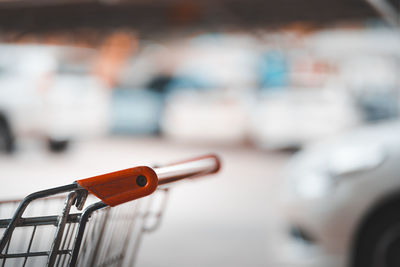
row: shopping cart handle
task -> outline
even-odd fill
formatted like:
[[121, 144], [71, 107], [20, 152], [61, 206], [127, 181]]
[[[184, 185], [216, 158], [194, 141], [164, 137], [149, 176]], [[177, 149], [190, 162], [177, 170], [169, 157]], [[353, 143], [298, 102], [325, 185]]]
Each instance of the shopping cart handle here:
[[79, 185], [98, 197], [106, 204], [110, 206], [114, 206], [136, 199], [149, 195], [156, 190], [158, 183], [157, 175], [152, 168], [145, 166], [140, 166], [101, 175], [76, 181]]
[[173, 163], [165, 166], [159, 167], [154, 168], [159, 180], [157, 184], [162, 185], [177, 181], [188, 178], [193, 178], [197, 177], [216, 173], [220, 170], [221, 166], [220, 160], [218, 156], [214, 154], [210, 154], [202, 156], [183, 161]]
[[206, 175], [218, 172], [221, 164], [219, 158], [214, 154], [207, 155], [187, 160], [152, 169], [146, 166], [142, 166], [123, 170], [101, 175], [76, 181], [80, 186], [98, 197], [106, 204], [110, 206], [114, 206], [136, 199], [149, 195], [155, 191], [158, 185], [163, 185], [187, 178], [192, 178]]

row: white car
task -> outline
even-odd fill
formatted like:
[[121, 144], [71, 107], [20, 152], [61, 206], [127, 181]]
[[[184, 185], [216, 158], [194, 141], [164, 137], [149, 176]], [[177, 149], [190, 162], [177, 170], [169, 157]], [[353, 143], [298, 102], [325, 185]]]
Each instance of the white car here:
[[257, 146], [268, 149], [278, 149], [296, 147], [300, 147], [309, 142], [333, 135], [353, 127], [359, 123], [360, 119], [358, 114], [347, 93], [343, 90], [327, 88], [285, 88], [274, 92], [264, 92], [260, 94], [256, 101], [251, 114], [249, 131], [253, 141]]
[[[300, 42], [291, 42], [282, 38], [282, 44], [288, 45], [288, 49], [275, 51], [266, 49], [266, 58], [263, 69], [265, 78], [269, 78], [274, 86], [266, 86], [256, 100], [251, 120], [251, 136], [257, 145], [267, 148], [282, 148], [302, 146], [310, 142], [346, 131], [368, 121], [375, 121], [396, 118], [399, 113], [399, 78], [400, 38], [398, 31], [380, 27], [369, 29], [353, 29], [323, 30], [307, 36]], [[273, 59], [269, 60], [268, 54]], [[278, 80], [278, 85], [274, 84]]]
[[284, 200], [285, 220], [288, 226], [288, 237], [286, 245], [282, 245], [281, 262], [283, 266], [346, 267], [396, 267], [400, 265], [400, 121], [393, 121], [381, 124], [367, 126], [308, 147], [294, 156], [285, 171], [287, 184], [284, 188]]
[[35, 45], [0, 45], [0, 149], [11, 151], [14, 145], [14, 140], [22, 138], [35, 136], [48, 140], [49, 147], [54, 150], [61, 150], [65, 148], [70, 140], [83, 135], [103, 133], [107, 128], [107, 121], [109, 94], [108, 90], [98, 78], [91, 73], [95, 55], [92, 50], [79, 48]]
[[248, 116], [248, 97], [257, 82], [257, 76], [254, 70], [259, 62], [254, 46], [253, 39], [245, 35], [232, 36], [204, 35], [190, 41], [190, 45], [184, 49], [182, 60], [178, 64], [173, 74], [176, 78], [170, 87], [163, 116], [161, 127], [162, 133], [172, 139], [181, 141], [232, 144], [245, 142], [247, 136]]
[[227, 145], [231, 145], [237, 143], [241, 143], [245, 140], [247, 121], [247, 113], [246, 104], [239, 96], [227, 96], [217, 92], [204, 91], [204, 92], [189, 90], [186, 92], [182, 90], [169, 95], [164, 112], [162, 123], [163, 134], [170, 138], [181, 142], [204, 143], [217, 143]]

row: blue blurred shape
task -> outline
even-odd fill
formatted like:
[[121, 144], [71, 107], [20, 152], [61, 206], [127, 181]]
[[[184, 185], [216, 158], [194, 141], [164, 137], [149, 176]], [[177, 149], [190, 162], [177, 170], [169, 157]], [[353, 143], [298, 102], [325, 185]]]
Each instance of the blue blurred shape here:
[[357, 98], [357, 102], [362, 112], [365, 121], [372, 122], [390, 119], [397, 118], [399, 115], [399, 104], [397, 94], [396, 92], [382, 91], [376, 90], [376, 91], [365, 93]]
[[178, 90], [205, 90], [213, 87], [212, 83], [206, 79], [205, 79], [196, 73], [191, 74], [193, 75], [187, 76], [178, 76], [174, 77], [168, 85], [167, 88], [167, 92], [172, 92]]
[[284, 87], [288, 85], [289, 68], [286, 56], [280, 51], [273, 50], [266, 53], [262, 56], [260, 69], [261, 81], [261, 88], [269, 88]]
[[159, 132], [160, 119], [164, 103], [163, 94], [145, 89], [134, 89], [118, 88], [113, 91], [112, 100], [111, 120], [112, 130], [113, 133], [124, 134], [134, 134], [138, 135], [155, 134]]

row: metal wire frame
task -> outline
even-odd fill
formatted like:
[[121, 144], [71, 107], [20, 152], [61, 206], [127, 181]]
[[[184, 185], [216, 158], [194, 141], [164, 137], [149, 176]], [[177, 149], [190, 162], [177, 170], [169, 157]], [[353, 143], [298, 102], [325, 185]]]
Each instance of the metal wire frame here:
[[[136, 256], [143, 233], [153, 231], [159, 226], [163, 211], [166, 205], [166, 198], [168, 191], [167, 184], [187, 178], [201, 176], [217, 172], [220, 167], [220, 163], [216, 155], [209, 155], [169, 165], [165, 167], [153, 169], [157, 172], [159, 188], [158, 192], [164, 192], [165, 196], [158, 210], [151, 212], [152, 198], [148, 198], [147, 204], [139, 206], [142, 201], [132, 201], [110, 209], [105, 203], [99, 201], [84, 207], [89, 193], [76, 183], [37, 192], [29, 195], [21, 201], [12, 218], [0, 220], [0, 229], [5, 229], [0, 244], [0, 254], [1, 266], [9, 266], [12, 259], [20, 261], [14, 261], [14, 266], [68, 266], [119, 266], [132, 265]], [[26, 210], [32, 203], [41, 200], [45, 202], [52, 202], [57, 199], [65, 199], [61, 213], [54, 215], [23, 217]], [[25, 249], [13, 253], [12, 240], [18, 229], [26, 229], [32, 227], [30, 234], [21, 237], [29, 242]], [[53, 235], [47, 233], [47, 240], [53, 241], [49, 248], [33, 249], [41, 246], [34, 243], [41, 228], [48, 226], [55, 228]], [[30, 260], [40, 258], [46, 260], [40, 264], [30, 262]], [[0, 202], [0, 207], [6, 204], [12, 204], [16, 201]], [[155, 218], [154, 224], [149, 224], [150, 218]], [[62, 197], [52, 197], [61, 193]], [[72, 212], [76, 206], [77, 212]], [[18, 246], [21, 242], [16, 242]]]
[[[98, 204], [93, 204], [90, 209], [95, 210], [91, 214], [90, 221], [83, 218], [77, 238], [82, 240], [81, 251], [79, 251], [79, 245], [75, 246], [77, 256], [77, 266], [133, 266], [135, 260], [137, 256], [143, 234], [154, 231], [159, 227], [162, 217], [163, 212], [166, 207], [169, 188], [160, 189], [151, 196], [147, 198], [127, 203], [116, 209], [108, 207], [97, 210]], [[160, 196], [160, 202], [157, 203], [156, 195]], [[92, 248], [90, 252], [84, 251], [87, 247]]]
[[[132, 263], [136, 257], [143, 232], [155, 230], [160, 223], [161, 216], [167, 201], [162, 201], [162, 205], [153, 214], [149, 210], [149, 206], [154, 198], [149, 198], [143, 205], [145, 209], [139, 209], [139, 201], [135, 201], [112, 208], [100, 201], [94, 203], [77, 213], [70, 213], [74, 204], [78, 209], [83, 207], [88, 192], [75, 184], [64, 186], [38, 192], [30, 195], [21, 201], [12, 219], [0, 219], [0, 229], [5, 228], [0, 244], [1, 253], [0, 258], [1, 266], [38, 266], [36, 262], [29, 263], [30, 258], [43, 258], [40, 265], [53, 266], [122, 266], [127, 262]], [[47, 202], [58, 201], [64, 197], [65, 201], [61, 213], [57, 215], [30, 217], [23, 217], [24, 212], [30, 204], [36, 200], [43, 200]], [[47, 226], [51, 226], [56, 229], [53, 235], [47, 234], [46, 240], [40, 240], [40, 242], [52, 241], [49, 249], [32, 251], [34, 240], [42, 237], [38, 237], [38, 228]], [[11, 240], [15, 231], [21, 228], [25, 229], [24, 241], [28, 242], [24, 251], [10, 252]], [[153, 226], [149, 226], [145, 223], [149, 217], [156, 217], [156, 222]], [[164, 200], [169, 190], [165, 188], [157, 190], [165, 194]], [[60, 197], [47, 198], [56, 194], [64, 194]], [[5, 202], [0, 204], [14, 204], [11, 202]], [[132, 234], [136, 228], [135, 236]], [[47, 262], [42, 262], [45, 257]]]

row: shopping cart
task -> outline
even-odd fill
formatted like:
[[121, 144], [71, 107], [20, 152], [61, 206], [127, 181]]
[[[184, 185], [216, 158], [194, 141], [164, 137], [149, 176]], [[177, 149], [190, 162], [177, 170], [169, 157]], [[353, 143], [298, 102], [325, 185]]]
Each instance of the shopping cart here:
[[207, 155], [202, 157], [154, 168], [141, 166], [85, 179], [78, 180], [71, 184], [37, 192], [29, 195], [22, 200], [0, 202], [0, 218], [12, 218], [10, 219], [0, 219], [0, 229], [2, 233], [2, 238], [0, 242], [0, 266], [133, 266], [141, 239], [144, 233], [153, 231], [159, 226], [169, 190], [169, 184], [187, 178], [192, 178], [215, 173], [220, 169], [220, 163], [216, 155]]

